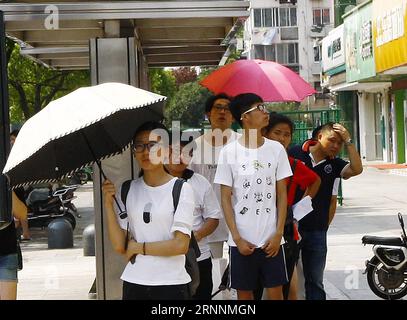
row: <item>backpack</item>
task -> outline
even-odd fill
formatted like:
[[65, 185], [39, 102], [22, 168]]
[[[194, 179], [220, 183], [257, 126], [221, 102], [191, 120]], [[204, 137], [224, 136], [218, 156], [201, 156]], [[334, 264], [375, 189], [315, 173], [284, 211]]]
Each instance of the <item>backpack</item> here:
[[[185, 256], [185, 266], [187, 273], [191, 276], [191, 281], [188, 285], [189, 292], [190, 296], [195, 295], [197, 289], [200, 283], [200, 277], [199, 268], [198, 264], [197, 259], [201, 254], [198, 244], [194, 236], [193, 232], [191, 232], [191, 236], [189, 244], [189, 248]], [[174, 209], [174, 215], [178, 206], [178, 205], [183, 183], [187, 181], [183, 179], [177, 179], [174, 184], [172, 192], [173, 201]], [[122, 184], [121, 193], [121, 200], [126, 208], [126, 202], [131, 183], [132, 180], [127, 180]]]

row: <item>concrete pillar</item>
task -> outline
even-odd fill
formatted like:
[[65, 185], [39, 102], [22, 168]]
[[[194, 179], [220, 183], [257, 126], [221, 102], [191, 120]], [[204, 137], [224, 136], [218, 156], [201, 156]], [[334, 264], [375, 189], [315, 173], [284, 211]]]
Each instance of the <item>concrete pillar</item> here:
[[359, 107], [360, 143], [360, 154], [363, 161], [369, 161], [376, 160], [375, 133], [375, 120], [374, 99], [376, 99], [376, 95], [371, 93], [358, 93]]
[[83, 248], [83, 255], [86, 256], [94, 256], [96, 255], [95, 250], [95, 225], [93, 224], [89, 224], [84, 230], [82, 234]]
[[[108, 82], [119, 82], [128, 84], [139, 87], [139, 75], [137, 46], [134, 38], [105, 38], [101, 39], [91, 39], [90, 43], [91, 75], [92, 85]], [[121, 299], [122, 295], [122, 283], [120, 276], [125, 266], [126, 262], [122, 256], [114, 252], [108, 236], [106, 214], [103, 207], [103, 200], [101, 186], [102, 181], [99, 169], [94, 165], [94, 195], [96, 255], [96, 278], [97, 299]], [[123, 181], [133, 178], [136, 171], [138, 171], [133, 162], [133, 158], [130, 151], [128, 150], [122, 154], [102, 161], [102, 167], [107, 177], [115, 184], [117, 189]], [[113, 35], [117, 34], [117, 24], [113, 22], [104, 28]]]
[[384, 119], [384, 132], [385, 136], [384, 139], [385, 145], [383, 149], [383, 158], [384, 162], [390, 162], [392, 161], [391, 152], [392, 154], [390, 139], [391, 131], [389, 127], [390, 119], [391, 115], [390, 114], [390, 109], [389, 104], [390, 104], [388, 92], [386, 90], [385, 92], [381, 92], [379, 95], [380, 102], [382, 107], [382, 112]]
[[104, 30], [106, 38], [119, 38], [120, 36], [120, 21], [118, 20], [105, 20], [104, 23]]
[[47, 227], [48, 245], [48, 249], [58, 249], [73, 248], [73, 230], [71, 225], [66, 219], [62, 218], [58, 218], [51, 221]]
[[406, 128], [404, 124], [405, 123], [404, 110], [404, 104], [406, 97], [406, 93], [404, 89], [394, 91], [395, 99], [394, 111], [395, 117], [395, 126], [394, 130], [397, 141], [397, 145], [395, 146], [396, 152], [396, 163], [406, 163], [405, 152], [405, 134]]

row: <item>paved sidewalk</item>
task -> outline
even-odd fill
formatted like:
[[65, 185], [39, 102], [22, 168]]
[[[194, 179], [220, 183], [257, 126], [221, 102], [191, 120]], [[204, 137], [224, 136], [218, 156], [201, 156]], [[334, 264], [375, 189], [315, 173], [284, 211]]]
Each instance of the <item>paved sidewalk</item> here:
[[327, 294], [329, 299], [349, 299], [353, 300], [378, 299], [370, 290], [367, 283], [366, 276], [362, 274], [365, 268], [365, 261], [373, 256], [371, 245], [365, 246], [361, 245], [361, 237], [367, 234], [381, 236], [399, 236], [401, 232], [397, 216], [398, 211], [404, 214], [404, 218], [407, 222], [407, 194], [406, 189], [407, 177], [399, 176], [390, 174], [390, 170], [380, 170], [370, 167], [366, 167], [361, 175], [343, 182], [343, 189], [344, 205], [338, 208], [337, 213], [329, 230], [328, 237], [328, 253], [325, 280]]
[[88, 293], [92, 285], [96, 275], [95, 257], [83, 257], [82, 232], [90, 224], [94, 223], [93, 202], [93, 193], [92, 184], [88, 183], [75, 191], [77, 198], [73, 201], [82, 217], [77, 219], [77, 226], [74, 232], [74, 248], [64, 249], [48, 249], [47, 235], [46, 230], [36, 229], [31, 230], [32, 236], [32, 240], [21, 244], [22, 248], [24, 265], [23, 270], [19, 272], [18, 299], [29, 300], [33, 299], [56, 300], [81, 300], [88, 299]]
[[[361, 274], [365, 267], [365, 261], [372, 256], [372, 246], [364, 246], [360, 243], [364, 234], [398, 236], [400, 232], [397, 216], [398, 211], [404, 213], [407, 223], [407, 177], [392, 175], [389, 170], [380, 170], [370, 167], [365, 167], [364, 172], [359, 176], [343, 182], [343, 189], [344, 205], [338, 208], [337, 212], [328, 234], [328, 254], [325, 278], [325, 284], [328, 300], [338, 300], [379, 299], [370, 290], [367, 285], [366, 276]], [[24, 268], [19, 274], [18, 299], [88, 299], [88, 293], [95, 277], [95, 257], [83, 257], [82, 244], [82, 230], [93, 221], [93, 207], [91, 183], [74, 193], [79, 197], [74, 201], [83, 217], [77, 220], [78, 226], [75, 232], [74, 249], [48, 250], [45, 230], [33, 230], [33, 241], [23, 243]], [[217, 295], [216, 299], [230, 299], [235, 297], [228, 293]], [[221, 274], [217, 272], [214, 289], [219, 282]], [[214, 264], [219, 270], [219, 264]]]

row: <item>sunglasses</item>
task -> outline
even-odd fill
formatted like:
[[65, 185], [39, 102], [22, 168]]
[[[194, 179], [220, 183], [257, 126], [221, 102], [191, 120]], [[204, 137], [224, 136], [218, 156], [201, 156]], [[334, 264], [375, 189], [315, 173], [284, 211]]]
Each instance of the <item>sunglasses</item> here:
[[254, 107], [253, 107], [246, 111], [241, 114], [241, 116], [240, 120], [244, 119], [243, 118], [243, 114], [244, 115], [257, 109], [262, 112], [266, 113], [268, 112], [267, 107], [265, 104], [262, 104], [258, 105]]
[[133, 151], [137, 153], [142, 153], [146, 149], [150, 152], [153, 147], [157, 145], [158, 145], [159, 142], [155, 141], [149, 141], [149, 142], [145, 144], [141, 143], [135, 143], [133, 146]]

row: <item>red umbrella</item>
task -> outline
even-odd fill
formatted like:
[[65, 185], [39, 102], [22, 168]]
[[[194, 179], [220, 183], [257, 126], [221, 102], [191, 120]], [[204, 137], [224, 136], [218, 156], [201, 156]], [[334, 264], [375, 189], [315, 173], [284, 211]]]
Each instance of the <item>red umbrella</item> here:
[[273, 61], [255, 60], [239, 60], [224, 66], [213, 72], [203, 79], [200, 84], [216, 94], [225, 93], [231, 96], [235, 96], [242, 93], [254, 93], [262, 97], [265, 102], [282, 102], [295, 101], [300, 102], [306, 97], [317, 92], [297, 74], [288, 68]]

